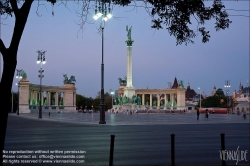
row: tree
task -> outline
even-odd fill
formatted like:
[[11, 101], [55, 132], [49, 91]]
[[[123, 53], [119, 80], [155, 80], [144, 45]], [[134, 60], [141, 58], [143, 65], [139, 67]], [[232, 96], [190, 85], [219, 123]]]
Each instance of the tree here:
[[112, 97], [107, 91], [104, 95], [106, 107], [105, 110], [111, 109], [112, 107]]
[[[205, 27], [200, 27], [200, 25], [204, 25], [206, 21], [216, 18], [216, 30], [224, 29], [229, 27], [230, 21], [227, 12], [223, 11], [224, 5], [222, 5], [221, 0], [215, 0], [212, 7], [206, 7], [203, 0], [187, 0], [183, 1], [175, 0], [149, 0], [144, 3], [152, 6], [151, 12], [149, 12], [153, 19], [152, 20], [153, 24], [152, 28], [161, 29], [164, 24], [170, 35], [175, 35], [177, 45], [179, 44], [193, 42], [192, 40], [196, 35], [193, 30], [189, 29], [188, 25], [191, 24], [190, 19], [193, 16], [197, 20], [198, 26], [198, 31], [202, 37], [202, 42], [207, 43], [210, 37], [209, 31], [205, 31]], [[5, 46], [2, 40], [0, 40], [0, 49], [3, 59], [3, 71], [0, 84], [0, 90], [4, 98], [0, 102], [1, 107], [2, 105], [2, 110], [0, 115], [1, 119], [1, 158], [4, 147], [5, 137], [8, 115], [9, 106], [4, 103], [8, 103], [10, 97], [10, 93], [17, 62], [17, 54], [19, 45], [29, 14], [31, 6], [34, 0], [0, 0], [0, 15], [15, 16], [15, 23], [12, 38], [9, 47]], [[91, 1], [83, 0], [83, 11], [81, 15], [83, 22], [81, 25], [81, 29], [86, 21], [88, 11]], [[115, 5], [126, 6], [133, 2], [130, 0], [110, 0], [109, 2]], [[58, 1], [55, 0], [46, 0], [53, 5]], [[149, 8], [145, 7], [148, 12]]]
[[220, 99], [219, 97], [214, 95], [215, 96], [210, 96], [205, 99], [202, 100], [201, 105], [204, 107], [220, 107], [221, 106]]
[[[220, 87], [213, 96], [210, 96], [205, 99], [203, 99], [201, 103], [203, 107], [212, 107], [227, 108], [227, 103], [229, 108], [233, 108], [238, 104], [236, 99], [231, 98], [227, 98], [229, 97], [225, 96], [223, 91]], [[228, 99], [228, 104], [227, 102]]]
[[214, 95], [220, 97], [220, 98], [225, 97], [223, 90], [220, 88], [219, 88]]

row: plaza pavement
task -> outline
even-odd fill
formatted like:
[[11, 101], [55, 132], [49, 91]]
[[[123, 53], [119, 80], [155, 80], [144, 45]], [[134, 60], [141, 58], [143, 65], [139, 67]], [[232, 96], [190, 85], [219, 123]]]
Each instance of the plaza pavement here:
[[[235, 114], [210, 114], [208, 119], [205, 118], [205, 114], [200, 114], [200, 120], [195, 119], [197, 118], [196, 113], [192, 113], [180, 114], [176, 113], [172, 114], [168, 113], [148, 113], [150, 114], [144, 113], [135, 114], [129, 115], [131, 114], [125, 114], [121, 113], [115, 114], [106, 113], [105, 119], [106, 121], [106, 125], [146, 125], [169, 124], [213, 124], [220, 123], [218, 124], [231, 123], [249, 123], [250, 116], [248, 114], [247, 119], [243, 119], [242, 115], [238, 116]], [[93, 114], [87, 113], [73, 112], [69, 113], [65, 112], [59, 113], [55, 110], [50, 112], [50, 119], [49, 116], [49, 111], [43, 111], [42, 118], [45, 120], [58, 121], [62, 122], [75, 123], [86, 124], [91, 125], [98, 124], [100, 120], [100, 113], [91, 113]], [[34, 118], [34, 119], [38, 118], [38, 110], [29, 114], [21, 114], [19, 115], [28, 118]]]
[[[33, 112], [30, 114], [21, 114], [18, 116], [15, 114], [9, 114], [8, 125], [6, 135], [5, 150], [81, 150], [86, 151], [84, 164], [75, 164], [84, 166], [93, 165], [97, 166], [108, 165], [109, 161], [110, 139], [111, 134], [115, 134], [114, 153], [114, 166], [122, 165], [127, 166], [139, 165], [137, 166], [146, 165], [154, 166], [163, 165], [170, 165], [170, 148], [171, 143], [170, 134], [175, 133], [175, 157], [176, 165], [190, 166], [221, 165], [220, 155], [219, 151], [221, 147], [220, 140], [220, 134], [225, 132], [225, 144], [226, 150], [248, 150], [247, 161], [239, 161], [237, 165], [250, 165], [249, 160], [249, 151], [250, 153], [249, 142], [250, 138], [249, 133], [250, 129], [249, 114], [245, 120], [241, 116], [222, 114], [209, 114], [209, 118], [205, 119], [205, 114], [200, 114], [200, 119], [196, 121], [196, 114], [135, 114], [131, 115], [121, 114], [110, 114], [106, 113], [106, 125], [99, 125], [99, 113], [90, 114], [86, 113], [63, 113], [51, 112], [49, 119], [48, 112], [43, 112], [43, 118], [38, 120], [38, 112]], [[236, 165], [236, 161], [227, 161], [227, 165]], [[63, 165], [61, 164], [39, 164], [48, 166], [51, 165]], [[3, 164], [6, 165], [21, 165], [19, 164]], [[67, 166], [73, 164], [63, 164]]]

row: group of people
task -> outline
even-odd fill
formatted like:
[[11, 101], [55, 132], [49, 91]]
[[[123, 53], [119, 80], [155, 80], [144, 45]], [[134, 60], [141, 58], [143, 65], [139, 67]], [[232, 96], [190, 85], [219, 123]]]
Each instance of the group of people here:
[[[205, 118], [209, 119], [208, 118], [209, 114], [209, 110], [207, 109], [206, 108], [205, 114]], [[200, 113], [199, 109], [197, 109], [197, 120], [199, 120], [199, 117]]]
[[[205, 118], [207, 118], [208, 120], [209, 112], [211, 112], [211, 110], [210, 111], [207, 109], [206, 108], [205, 114]], [[242, 111], [242, 115], [245, 120], [246, 118], [246, 113], [243, 109]], [[199, 109], [197, 109], [197, 120], [199, 120], [199, 117], [200, 113]], [[239, 116], [240, 116], [240, 112], [238, 109], [237, 114]], [[212, 112], [213, 114], [214, 112], [215, 111]]]
[[[242, 111], [242, 115], [245, 120], [246, 118], [246, 113], [243, 109]], [[237, 115], [240, 116], [240, 112], [241, 111], [237, 110]]]
[[134, 114], [138, 114], [138, 110], [125, 110], [127, 111], [123, 110], [123, 112], [122, 110], [123, 114], [130, 114], [130, 115]]

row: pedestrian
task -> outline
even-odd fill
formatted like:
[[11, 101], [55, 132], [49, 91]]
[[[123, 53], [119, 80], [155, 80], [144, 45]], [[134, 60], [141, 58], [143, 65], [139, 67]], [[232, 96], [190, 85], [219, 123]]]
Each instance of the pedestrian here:
[[246, 112], [244, 110], [243, 114], [243, 118], [246, 119]]
[[49, 113], [49, 119], [50, 117], [50, 111]]
[[199, 113], [200, 115], [199, 109], [197, 109], [197, 120], [199, 120]]
[[208, 116], [209, 112], [207, 108], [206, 111], [205, 115], [206, 114], [205, 116], [208, 120]]

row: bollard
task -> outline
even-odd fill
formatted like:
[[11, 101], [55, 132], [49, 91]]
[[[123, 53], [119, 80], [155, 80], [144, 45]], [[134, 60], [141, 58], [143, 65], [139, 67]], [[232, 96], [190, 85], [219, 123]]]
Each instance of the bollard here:
[[110, 135], [111, 137], [110, 151], [109, 165], [109, 166], [113, 166], [113, 160], [114, 146], [114, 141], [115, 135]]
[[175, 166], [175, 149], [174, 142], [175, 134], [171, 134], [171, 166]]
[[[223, 133], [219, 134], [221, 135], [221, 151], [222, 153], [225, 149], [225, 134]], [[220, 165], [225, 166], [226, 166], [226, 160], [225, 162], [223, 155], [222, 157], [221, 161], [222, 159], [222, 164]]]

